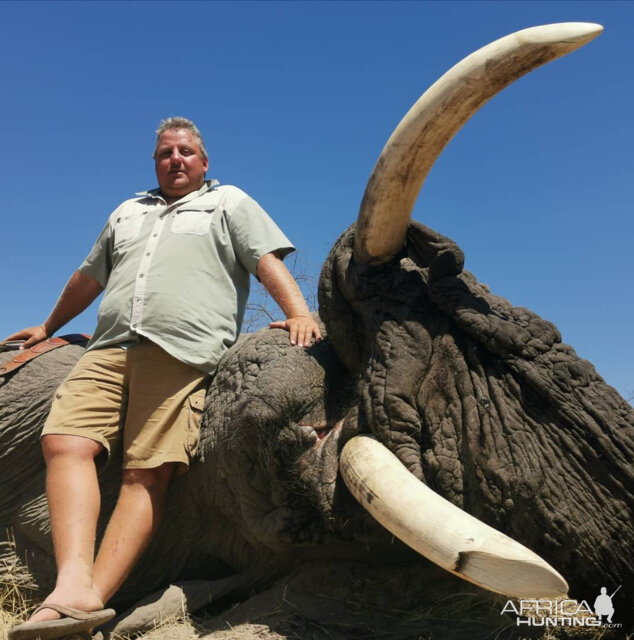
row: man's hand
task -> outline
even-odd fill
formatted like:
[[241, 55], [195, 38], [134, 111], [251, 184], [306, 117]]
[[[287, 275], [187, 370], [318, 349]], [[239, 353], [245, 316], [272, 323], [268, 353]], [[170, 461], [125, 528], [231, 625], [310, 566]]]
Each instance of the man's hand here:
[[283, 321], [277, 321], [270, 323], [269, 327], [276, 328], [281, 328], [289, 331], [290, 344], [308, 348], [312, 345], [313, 337], [318, 343], [322, 338], [321, 333], [318, 325], [312, 317], [303, 315], [289, 318]]
[[14, 340], [25, 340], [24, 344], [20, 345], [20, 349], [27, 349], [36, 344], [45, 340], [49, 337], [48, 333], [44, 325], [37, 326], [26, 328], [7, 337], [3, 342]]
[[312, 317], [300, 289], [280, 258], [273, 253], [269, 253], [260, 258], [257, 268], [257, 275], [263, 285], [278, 304], [287, 317], [285, 321], [270, 322], [270, 327], [281, 328], [288, 330], [291, 345], [298, 345], [302, 347], [310, 347], [313, 335], [317, 341], [321, 340], [321, 335], [319, 327]]

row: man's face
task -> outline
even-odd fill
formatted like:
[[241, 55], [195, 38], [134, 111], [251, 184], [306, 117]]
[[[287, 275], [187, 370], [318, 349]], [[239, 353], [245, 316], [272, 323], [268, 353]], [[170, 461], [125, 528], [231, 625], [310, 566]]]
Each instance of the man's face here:
[[177, 129], [165, 131], [160, 137], [155, 152], [155, 171], [162, 194], [171, 200], [180, 198], [201, 187], [208, 167], [208, 160], [204, 159], [195, 137], [187, 130]]

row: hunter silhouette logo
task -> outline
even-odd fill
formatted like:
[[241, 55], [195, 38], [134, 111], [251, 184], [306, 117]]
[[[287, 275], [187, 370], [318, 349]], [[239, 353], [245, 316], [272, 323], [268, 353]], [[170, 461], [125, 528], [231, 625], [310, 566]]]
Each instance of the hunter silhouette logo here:
[[607, 622], [612, 624], [612, 617], [614, 613], [614, 608], [611, 600], [621, 587], [622, 585], [619, 586], [609, 597], [607, 594], [607, 587], [601, 587], [601, 593], [597, 597], [594, 604], [594, 610], [596, 615], [601, 622], [603, 615], [607, 616]]

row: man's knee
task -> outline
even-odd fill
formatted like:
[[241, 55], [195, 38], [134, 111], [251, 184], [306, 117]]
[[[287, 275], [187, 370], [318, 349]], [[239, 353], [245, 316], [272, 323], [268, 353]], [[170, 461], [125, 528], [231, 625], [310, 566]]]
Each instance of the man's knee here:
[[41, 444], [44, 457], [47, 463], [57, 456], [71, 456], [88, 460], [93, 459], [104, 450], [104, 446], [100, 443], [85, 437], [63, 434], [49, 434], [42, 437]]
[[145, 469], [124, 469], [123, 472], [122, 482], [123, 486], [141, 486], [150, 492], [157, 491], [164, 491], [167, 487], [172, 476], [175, 467], [175, 463], [166, 463], [157, 467]]

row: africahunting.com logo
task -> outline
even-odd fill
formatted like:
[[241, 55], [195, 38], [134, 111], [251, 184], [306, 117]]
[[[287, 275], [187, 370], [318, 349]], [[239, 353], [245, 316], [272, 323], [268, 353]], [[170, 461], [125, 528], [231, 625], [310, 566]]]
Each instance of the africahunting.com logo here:
[[612, 599], [621, 586], [616, 589], [611, 595], [607, 595], [607, 588], [602, 586], [600, 594], [595, 598], [594, 608], [591, 608], [587, 601], [536, 599], [529, 599], [516, 601], [508, 600], [500, 614], [515, 613], [517, 626], [545, 627], [550, 626], [621, 628], [622, 624], [613, 622], [614, 608]]

